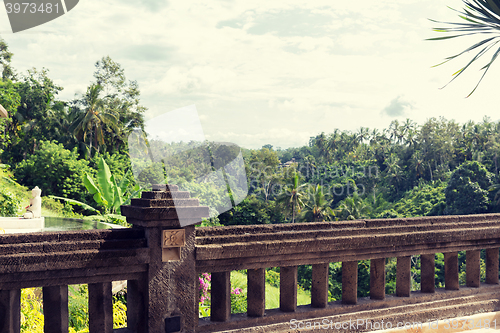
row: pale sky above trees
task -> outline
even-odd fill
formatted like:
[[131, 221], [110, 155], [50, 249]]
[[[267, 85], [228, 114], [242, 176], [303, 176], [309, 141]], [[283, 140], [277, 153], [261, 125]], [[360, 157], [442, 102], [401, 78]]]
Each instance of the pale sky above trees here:
[[14, 54], [12, 65], [19, 73], [33, 67], [50, 69], [49, 76], [65, 89], [58, 95], [63, 99], [72, 99], [75, 93], [84, 93], [93, 77], [94, 63], [107, 55], [123, 66], [127, 78], [138, 81], [147, 119], [195, 103], [207, 139], [232, 142], [244, 147], [257, 148], [267, 143], [285, 148], [307, 144], [309, 138], [323, 131], [330, 134], [335, 128], [355, 130], [361, 127], [386, 128], [392, 120], [410, 118], [421, 125], [427, 118], [442, 116], [462, 122], [472, 119], [479, 122], [486, 114], [494, 120], [499, 119], [496, 89], [500, 81], [500, 69], [494, 65], [474, 95], [464, 99], [480, 78], [479, 64], [443, 90], [438, 89], [446, 84], [456, 70], [467, 63], [467, 58], [435, 68], [430, 67], [471, 45], [474, 40], [424, 41], [439, 35], [431, 30], [435, 25], [426, 18], [442, 21], [459, 21], [458, 16], [446, 6], [462, 9], [461, 0], [304, 1], [300, 0], [275, 1], [261, 0], [247, 1], [113, 0], [107, 1], [83, 0], [70, 12], [52, 22], [12, 35], [5, 10], [0, 7], [0, 34]]

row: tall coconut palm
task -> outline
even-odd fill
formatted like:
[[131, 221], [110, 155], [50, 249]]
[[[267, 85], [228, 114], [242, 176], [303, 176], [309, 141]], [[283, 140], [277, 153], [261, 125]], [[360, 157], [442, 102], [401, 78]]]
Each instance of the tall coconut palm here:
[[330, 207], [332, 200], [327, 200], [322, 188], [321, 185], [317, 185], [315, 188], [311, 186], [311, 188], [309, 189], [307, 198], [304, 203], [303, 219], [308, 222], [310, 221], [317, 222], [325, 221], [329, 221], [333, 219], [335, 215], [334, 211]]
[[[455, 55], [446, 58], [445, 61], [435, 66], [438, 66], [473, 50], [479, 49], [475, 56], [463, 67], [454, 73], [453, 77], [448, 84], [454, 80], [468, 68], [473, 63], [500, 42], [500, 0], [463, 0], [465, 7], [462, 11], [455, 10], [461, 15], [459, 15], [465, 22], [456, 23], [452, 22], [442, 22], [430, 20], [437, 23], [442, 23], [450, 25], [449, 27], [440, 27], [432, 29], [437, 32], [452, 33], [454, 35], [434, 38], [428, 40], [441, 40], [459, 37], [480, 34], [486, 38], [476, 43], [465, 50]], [[500, 53], [500, 47], [494, 49], [494, 51], [490, 61], [480, 69], [484, 71], [479, 81], [467, 97], [468, 97], [475, 91], [497, 57]]]
[[285, 207], [285, 211], [287, 214], [291, 213], [292, 217], [292, 223], [294, 223], [297, 212], [304, 206], [303, 199], [302, 200], [303, 194], [303, 190], [307, 184], [299, 185], [299, 177], [298, 173], [295, 173], [291, 186], [287, 186], [284, 192], [277, 197], [276, 201]]
[[92, 149], [99, 144], [104, 146], [104, 134], [103, 130], [107, 127], [113, 129], [117, 128], [118, 117], [114, 111], [109, 109], [105, 108], [104, 100], [99, 96], [103, 89], [99, 84], [93, 84], [88, 89], [84, 97], [79, 103], [83, 104], [84, 109], [75, 108], [73, 111], [75, 118], [70, 128], [70, 129], [77, 138], [86, 142], [88, 137], [89, 143], [89, 149], [90, 157], [92, 157]]
[[368, 205], [361, 199], [361, 198], [356, 191], [351, 197], [346, 198], [340, 202], [337, 208], [337, 212], [336, 216], [340, 216], [340, 220], [351, 220], [360, 219], [366, 217], [368, 217], [370, 209]]

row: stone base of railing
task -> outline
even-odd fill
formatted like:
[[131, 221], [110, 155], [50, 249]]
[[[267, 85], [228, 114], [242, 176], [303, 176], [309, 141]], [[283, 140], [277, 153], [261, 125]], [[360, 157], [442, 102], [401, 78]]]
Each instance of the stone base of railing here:
[[224, 322], [212, 322], [208, 319], [200, 319], [197, 332], [214, 332], [219, 331], [242, 332], [298, 332], [309, 331], [332, 332], [368, 332], [383, 329], [379, 326], [384, 322], [384, 330], [390, 322], [393, 328], [397, 327], [398, 323], [423, 323], [438, 319], [443, 319], [467, 316], [478, 313], [500, 311], [500, 285], [481, 284], [481, 288], [462, 287], [454, 291], [438, 289], [433, 293], [412, 292], [410, 297], [398, 297], [394, 295], [387, 295], [385, 300], [374, 300], [367, 298], [359, 298], [356, 305], [348, 305], [337, 302], [328, 303], [327, 307], [322, 309], [313, 308], [309, 305], [305, 306], [298, 306], [296, 312], [283, 312], [278, 309], [266, 310], [265, 317], [251, 318], [244, 314], [231, 315], [230, 321]]

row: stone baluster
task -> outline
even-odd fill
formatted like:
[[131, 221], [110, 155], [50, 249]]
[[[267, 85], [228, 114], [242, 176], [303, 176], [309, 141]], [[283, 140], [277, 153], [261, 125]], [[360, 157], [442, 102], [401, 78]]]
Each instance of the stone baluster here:
[[328, 302], [328, 289], [329, 267], [329, 263], [318, 264], [312, 265], [312, 274], [311, 297], [311, 306], [315, 308], [325, 308]]
[[444, 253], [445, 271], [445, 290], [459, 290], [459, 281], [458, 256], [458, 252], [451, 252], [449, 253]]
[[370, 299], [376, 299], [381, 300], [385, 299], [385, 282], [386, 284], [385, 277], [385, 258], [381, 258], [379, 259], [371, 259], [370, 264]]
[[[196, 286], [197, 278], [195, 262], [195, 229], [194, 224], [201, 222], [201, 218], [209, 216], [208, 207], [200, 207], [197, 199], [190, 199], [189, 192], [179, 191], [176, 185], [153, 185], [153, 191], [142, 193], [141, 199], [132, 199], [130, 206], [121, 206], [121, 212], [135, 228], [144, 228], [146, 241], [150, 252], [148, 259], [148, 271], [141, 280], [128, 281], [127, 300], [128, 309], [127, 313], [129, 330], [136, 332], [162, 333], [179, 331], [186, 332], [195, 332], [198, 325], [197, 296], [198, 290]], [[166, 243], [170, 244], [179, 242], [175, 235], [182, 235], [181, 245], [170, 248], [163, 248]], [[165, 234], [170, 235], [166, 238]]]
[[20, 309], [21, 289], [15, 290], [0, 290], [0, 333], [20, 333]]
[[98, 283], [88, 284], [89, 300], [89, 333], [113, 333], [113, 315], [112, 292], [112, 282], [107, 282], [105, 283]]
[[284, 312], [292, 312], [296, 311], [297, 303], [297, 266], [291, 266], [287, 267], [280, 267], [280, 310]]
[[491, 249], [486, 249], [486, 283], [489, 284], [498, 284], [499, 282], [499, 248], [489, 248]]
[[358, 261], [350, 261], [346, 262], [342, 262], [342, 304], [357, 304], [357, 295], [358, 273]]
[[467, 250], [466, 253], [466, 285], [469, 287], [480, 287], [480, 250]]
[[420, 256], [421, 268], [421, 292], [428, 293], [435, 293], [435, 253], [432, 254], [423, 254]]
[[55, 333], [68, 332], [69, 327], [68, 298], [68, 285], [58, 286], [43, 287], [42, 291], [43, 297], [44, 328], [44, 333]]
[[410, 297], [411, 293], [411, 256], [406, 256], [404, 257], [398, 257], [397, 260], [396, 284], [396, 296], [401, 297]]
[[231, 291], [230, 276], [230, 272], [215, 272], [211, 274], [211, 321], [229, 321], [231, 314]]
[[251, 317], [260, 317], [264, 316], [265, 310], [265, 268], [260, 268], [256, 269], [247, 269], [247, 315]]

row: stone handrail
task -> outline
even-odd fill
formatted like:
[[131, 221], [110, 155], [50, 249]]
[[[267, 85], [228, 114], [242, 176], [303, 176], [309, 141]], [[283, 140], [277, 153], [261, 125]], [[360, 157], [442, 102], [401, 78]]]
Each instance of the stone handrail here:
[[[396, 323], [407, 321], [424, 322], [479, 312], [498, 310], [500, 291], [498, 284], [498, 265], [500, 242], [500, 214], [429, 217], [401, 219], [383, 219], [293, 224], [198, 228], [196, 234], [196, 269], [198, 273], [212, 272], [212, 297], [211, 320], [201, 319], [197, 331], [250, 330], [258, 326], [262, 332], [290, 331], [291, 321], [314, 322], [313, 318], [325, 319], [330, 325], [356, 319], [371, 324], [349, 329], [331, 327], [325, 330], [326, 324], [321, 331], [345, 332], [376, 330], [371, 325], [382, 321]], [[230, 315], [230, 271], [247, 269], [248, 287], [248, 308], [246, 314]], [[280, 267], [280, 309], [265, 310], [264, 290], [265, 286], [265, 269], [269, 267]], [[312, 265], [311, 305], [297, 307], [297, 265]], [[328, 303], [328, 266], [329, 262], [342, 262], [342, 301]], [[357, 299], [357, 260], [371, 260], [370, 285], [370, 299]], [[396, 295], [385, 295], [385, 259], [397, 257]], [[443, 290], [435, 288], [434, 253], [445, 253], [445, 286]], [[421, 255], [421, 291], [411, 292], [411, 259], [413, 255]], [[459, 286], [458, 251], [466, 251], [466, 286]], [[480, 249], [486, 249], [486, 284], [480, 285]]]
[[[122, 206], [122, 213], [134, 227], [130, 229], [96, 230], [0, 235], [0, 333], [20, 333], [20, 288], [43, 287], [43, 301], [46, 332], [68, 332], [68, 284], [89, 284], [89, 324], [91, 333], [129, 332], [134, 333], [192, 332], [210, 332], [232, 330], [236, 332], [290, 332], [298, 328], [308, 328], [307, 324], [330, 324], [320, 328], [326, 332], [359, 332], [376, 330], [379, 323], [419, 322], [500, 310], [500, 287], [498, 283], [500, 236], [500, 214], [347, 221], [244, 226], [195, 228], [194, 224], [208, 214], [208, 208], [199, 206], [198, 201], [175, 186], [142, 194], [142, 199], [133, 199], [130, 206]], [[112, 322], [111, 281], [127, 280], [127, 329], [113, 330]], [[231, 290], [230, 271], [247, 269], [247, 313], [231, 314]], [[265, 268], [280, 267], [280, 301], [278, 309], [265, 309]], [[312, 265], [311, 305], [297, 306], [297, 269], [298, 265]], [[198, 273], [212, 273], [210, 318], [198, 318]], [[328, 269], [331, 262], [342, 262], [342, 300], [328, 303]], [[357, 298], [358, 260], [370, 260], [370, 298]], [[385, 258], [397, 258], [396, 291], [395, 295], [385, 295]], [[445, 288], [435, 288], [435, 253], [445, 253]], [[421, 256], [421, 291], [411, 291], [411, 256]], [[466, 286], [459, 286], [458, 251], [466, 251]], [[486, 252], [486, 283], [480, 283], [480, 254], [483, 248]], [[350, 322], [349, 327], [333, 325]], [[358, 326], [360, 319], [365, 325]]]

